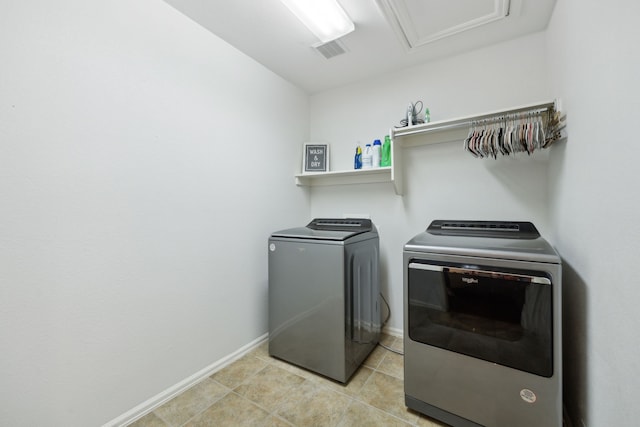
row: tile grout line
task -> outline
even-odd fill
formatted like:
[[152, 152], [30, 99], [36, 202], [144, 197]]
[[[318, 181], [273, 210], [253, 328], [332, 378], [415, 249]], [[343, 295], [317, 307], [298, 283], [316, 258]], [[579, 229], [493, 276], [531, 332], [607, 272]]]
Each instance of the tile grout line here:
[[[270, 356], [266, 359], [256, 355], [251, 355], [254, 357], [266, 363], [266, 365], [248, 377], [234, 388], [230, 391], [244, 400], [267, 412], [267, 416], [275, 417], [289, 425], [294, 427], [296, 426], [286, 419], [277, 414], [277, 410], [284, 404], [284, 400], [275, 408], [272, 411], [260, 404], [260, 403], [241, 395], [235, 391], [240, 385], [248, 384], [261, 372], [270, 367], [273, 367], [277, 369], [284, 369], [280, 367], [275, 363], [273, 363], [274, 359]], [[287, 372], [303, 379], [303, 383], [308, 380], [308, 379], [287, 370]], [[296, 386], [291, 386], [288, 391], [292, 391]]]
[[[360, 391], [365, 388], [372, 379], [376, 373], [403, 381], [405, 380], [380, 370], [379, 368], [382, 364], [388, 354], [393, 353], [381, 346], [384, 352], [384, 354], [374, 369], [369, 366], [361, 365], [358, 369], [366, 368], [371, 369], [372, 373], [367, 378], [359, 389], [355, 391], [353, 395], [347, 393], [343, 391], [334, 389], [322, 383], [318, 383], [318, 385], [328, 390], [337, 392], [349, 398], [351, 401], [349, 405], [350, 406], [356, 402], [364, 405], [377, 411], [379, 411], [396, 419], [408, 425], [416, 426], [416, 423], [412, 423], [406, 420], [401, 418], [396, 415], [381, 408], [376, 407], [366, 402], [360, 394]], [[342, 420], [346, 415], [346, 410], [341, 419]]]
[[[374, 369], [372, 375], [369, 376], [362, 387], [363, 389], [373, 376], [373, 373], [377, 373], [401, 380], [404, 384], [404, 370], [402, 378], [398, 377], [389, 373], [383, 371], [378, 368], [383, 365], [383, 361], [387, 358], [388, 355], [393, 354], [393, 352], [383, 347], [380, 348], [383, 348], [385, 353], [384, 355]], [[417, 417], [415, 422], [410, 422], [390, 412], [380, 408], [371, 405], [364, 400], [358, 399], [359, 402], [366, 406], [382, 412], [408, 425], [417, 426], [420, 419], [420, 415], [416, 413]], [[394, 339], [389, 347], [395, 345], [398, 340], [404, 339], [400, 337], [394, 337]], [[404, 354], [399, 356], [401, 356], [404, 363]]]
[[[283, 399], [277, 407], [276, 406], [272, 412], [270, 412], [270, 415], [277, 417], [280, 419], [284, 420], [290, 425], [295, 427], [299, 427], [297, 425], [291, 422], [287, 419], [279, 415], [278, 415], [277, 411], [285, 404], [287, 399]], [[299, 385], [297, 386], [293, 386], [289, 388], [288, 392], [292, 392], [297, 387], [298, 387], [303, 384], [307, 381], [312, 381], [308, 379], [302, 377], [300, 378], [303, 378], [303, 382]], [[293, 374], [296, 375], [298, 374]]]
[[340, 419], [336, 422], [335, 427], [339, 427], [344, 419], [346, 417], [350, 407], [356, 403], [355, 399], [351, 398], [349, 403], [344, 410]]
[[177, 426], [175, 426], [171, 423], [167, 423], [170, 427], [182, 427], [186, 425], [194, 419], [206, 411], [212, 406], [220, 401], [231, 393], [233, 393], [233, 390], [221, 383], [215, 380], [210, 376], [206, 377], [222, 387], [227, 390], [226, 393], [217, 399], [193, 416], [183, 423]]
[[[156, 410], [152, 411], [149, 414], [153, 414], [158, 418], [168, 427], [174, 427], [172, 424], [167, 421], [159, 414], [154, 411]], [[145, 417], [148, 415], [147, 413], [147, 415], [145, 415]]]
[[[365, 401], [360, 393], [372, 380], [376, 373], [404, 381], [404, 379], [383, 371], [380, 368], [391, 352], [381, 346], [382, 354], [379, 360], [374, 366], [361, 364], [358, 370], [367, 369], [372, 372], [357, 389], [346, 391], [346, 383], [344, 389], [332, 387], [323, 381], [324, 377], [309, 371], [310, 377], [300, 375], [294, 371], [290, 371], [275, 362], [280, 360], [267, 355], [266, 358], [262, 353], [255, 350], [246, 355], [265, 363], [263, 367], [250, 375], [232, 388], [214, 379], [215, 372], [207, 377], [227, 391], [223, 395], [183, 423], [178, 426], [168, 422], [156, 412], [152, 411], [167, 427], [183, 427], [217, 403], [232, 393], [247, 402], [254, 405], [264, 411], [267, 415], [294, 427], [295, 425], [281, 416], [276, 412], [286, 403], [286, 398], [281, 401], [279, 405], [271, 411], [253, 400], [241, 395], [235, 391], [240, 385], [251, 383], [259, 373], [270, 367], [283, 370], [304, 380], [298, 385], [293, 385], [288, 389], [287, 394], [295, 393], [296, 388], [308, 381], [312, 385], [321, 387], [322, 389], [337, 393], [347, 398], [348, 402], [336, 425], [340, 424], [346, 418], [349, 408], [359, 403], [373, 410], [383, 413], [409, 425], [417, 426], [419, 419], [412, 423], [392, 413], [369, 404]], [[396, 345], [401, 338], [393, 336], [389, 347]]]
[[[206, 411], [231, 393], [235, 394], [251, 403], [256, 403], [234, 392], [234, 389], [229, 387], [213, 378], [214, 375], [242, 359], [245, 355], [232, 363], [211, 374], [201, 381], [201, 382], [209, 379], [227, 391], [220, 397], [212, 402], [203, 409], [191, 417], [183, 423], [175, 426], [173, 423], [169, 422], [154, 410], [149, 413], [152, 413], [162, 421], [169, 427], [182, 427], [186, 425], [194, 419]], [[244, 381], [237, 385], [243, 384], [250, 379], [266, 368], [269, 364], [268, 362], [264, 367], [251, 375]], [[252, 354], [251, 356], [266, 362], [265, 360]], [[267, 409], [260, 407], [266, 412], [268, 413]], [[196, 386], [198, 384], [194, 384], [190, 389]], [[183, 392], [184, 394], [188, 389]], [[248, 355], [252, 353], [247, 353]]]
[[[374, 410], [379, 411], [403, 422], [409, 425], [413, 425], [391, 413], [388, 412], [380, 408], [377, 408], [365, 402], [359, 394], [362, 389], [364, 389], [368, 382], [372, 380], [373, 374], [377, 372], [381, 374], [397, 378], [392, 375], [390, 375], [377, 369], [382, 363], [389, 351], [382, 347], [384, 354], [380, 359], [375, 368], [369, 366], [361, 365], [358, 370], [363, 368], [370, 369], [372, 372], [363, 383], [359, 389], [350, 394], [342, 390], [334, 388], [326, 384], [322, 381], [316, 381], [315, 378], [325, 379], [323, 377], [311, 372], [309, 372], [315, 379], [300, 377], [304, 379], [303, 383], [308, 381], [314, 385], [320, 387], [325, 390], [337, 393], [349, 399], [349, 403], [336, 424], [337, 427], [347, 415], [348, 408], [356, 403], [360, 403]], [[285, 403], [283, 402], [270, 414], [281, 419], [283, 418], [278, 416], [277, 410]], [[275, 363], [272, 363], [274, 359], [270, 357], [270, 363], [276, 367], [279, 368]], [[326, 381], [331, 381], [330, 379], [326, 379]], [[296, 388], [293, 386], [292, 390]], [[291, 373], [296, 374], [289, 371]]]
[[252, 400], [232, 390], [232, 393], [238, 396], [242, 399], [252, 404], [261, 409], [267, 413], [267, 418], [271, 416], [283, 421], [291, 426], [292, 426], [296, 427], [290, 422], [276, 413], [277, 410], [282, 404], [272, 411], [271, 411], [267, 408], [266, 408], [259, 403]]

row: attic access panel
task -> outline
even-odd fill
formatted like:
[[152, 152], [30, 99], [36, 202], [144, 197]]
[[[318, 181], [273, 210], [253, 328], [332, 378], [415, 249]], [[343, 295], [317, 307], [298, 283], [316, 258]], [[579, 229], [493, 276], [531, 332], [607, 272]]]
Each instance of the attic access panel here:
[[410, 51], [438, 40], [496, 21], [503, 19], [509, 15], [510, 0], [377, 0], [383, 12], [403, 43]]

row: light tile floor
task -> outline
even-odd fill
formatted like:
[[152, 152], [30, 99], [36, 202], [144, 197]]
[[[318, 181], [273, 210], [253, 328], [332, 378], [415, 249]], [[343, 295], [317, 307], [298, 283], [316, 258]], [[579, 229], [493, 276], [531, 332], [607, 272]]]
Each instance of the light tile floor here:
[[[404, 404], [403, 375], [403, 357], [380, 346], [375, 349], [347, 384], [343, 385], [271, 357], [266, 342], [242, 358], [222, 369], [130, 425], [135, 427], [228, 426], [257, 426], [261, 427], [294, 426], [362, 427], [383, 426], [406, 426], [441, 427], [445, 425], [406, 408]], [[402, 339], [384, 334], [381, 341], [391, 348], [402, 350]]]

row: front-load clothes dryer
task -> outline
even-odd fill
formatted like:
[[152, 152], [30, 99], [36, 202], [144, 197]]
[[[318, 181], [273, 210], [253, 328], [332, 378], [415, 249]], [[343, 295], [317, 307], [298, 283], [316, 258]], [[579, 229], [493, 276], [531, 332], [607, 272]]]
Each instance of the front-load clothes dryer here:
[[530, 427], [562, 427], [561, 258], [530, 222], [474, 221], [437, 221], [432, 222], [426, 231], [415, 236], [404, 247], [404, 297], [405, 401], [407, 406], [456, 427], [502, 427], [507, 426]]
[[373, 349], [379, 341], [381, 322], [379, 299], [379, 238], [376, 228], [369, 219], [331, 219], [322, 218], [311, 221], [307, 226], [278, 231], [272, 234], [268, 241], [269, 319], [269, 354], [275, 357], [343, 383], [347, 381]]

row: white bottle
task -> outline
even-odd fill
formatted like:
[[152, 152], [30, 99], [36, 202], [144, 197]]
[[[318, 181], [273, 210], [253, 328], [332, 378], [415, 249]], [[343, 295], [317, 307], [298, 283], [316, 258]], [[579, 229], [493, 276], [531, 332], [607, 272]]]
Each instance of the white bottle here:
[[365, 148], [362, 154], [362, 169], [368, 169], [372, 168], [373, 164], [373, 151], [371, 145], [372, 144], [366, 144]]
[[378, 139], [376, 139], [373, 144], [372, 149], [372, 167], [374, 168], [378, 168], [380, 167], [381, 155], [381, 141]]

